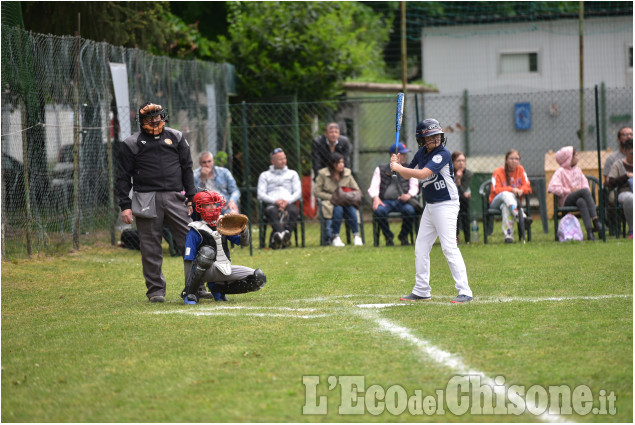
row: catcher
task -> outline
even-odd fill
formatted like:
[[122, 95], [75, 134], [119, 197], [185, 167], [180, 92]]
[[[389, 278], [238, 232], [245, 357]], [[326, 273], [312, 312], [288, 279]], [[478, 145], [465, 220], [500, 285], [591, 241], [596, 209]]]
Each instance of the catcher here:
[[186, 239], [184, 260], [185, 270], [185, 287], [181, 295], [186, 304], [197, 304], [199, 300], [198, 289], [206, 282], [212, 282], [210, 289], [217, 299], [219, 294], [226, 301], [225, 294], [240, 294], [259, 290], [266, 284], [266, 277], [260, 268], [255, 270], [244, 266], [231, 265], [228, 240], [236, 245], [249, 246], [250, 242], [249, 230], [246, 226], [248, 220], [247, 216], [239, 214], [228, 214], [220, 216], [221, 211], [225, 204], [225, 198], [216, 192], [207, 190], [197, 193], [193, 199], [195, 210], [201, 217], [201, 221], [195, 221], [189, 224], [191, 228], [188, 233]]

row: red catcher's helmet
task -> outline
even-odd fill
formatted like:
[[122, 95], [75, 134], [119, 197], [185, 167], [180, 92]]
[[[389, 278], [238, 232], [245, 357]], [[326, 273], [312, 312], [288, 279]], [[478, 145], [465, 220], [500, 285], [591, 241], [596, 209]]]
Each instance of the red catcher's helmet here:
[[220, 216], [222, 209], [225, 204], [225, 200], [223, 196], [213, 191], [201, 191], [194, 196], [193, 201], [196, 210], [205, 222], [211, 225], [215, 225]]
[[[160, 105], [155, 104], [149, 102], [139, 107], [137, 122], [138, 120], [141, 130], [148, 134], [155, 136], [159, 135], [162, 132], [167, 121], [167, 110]], [[154, 117], [160, 117], [159, 121]]]

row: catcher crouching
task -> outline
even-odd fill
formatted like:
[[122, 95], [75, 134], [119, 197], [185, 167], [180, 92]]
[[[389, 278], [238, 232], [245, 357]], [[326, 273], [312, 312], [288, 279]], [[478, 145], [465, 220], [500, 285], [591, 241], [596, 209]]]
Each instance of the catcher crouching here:
[[222, 294], [240, 294], [259, 290], [266, 284], [266, 277], [261, 270], [231, 264], [227, 240], [237, 245], [249, 246], [250, 242], [249, 230], [246, 226], [248, 222], [247, 216], [240, 214], [228, 214], [221, 216], [221, 211], [225, 204], [225, 200], [223, 196], [213, 191], [203, 191], [196, 194], [193, 199], [195, 210], [201, 216], [201, 220], [190, 223], [191, 228], [186, 237], [184, 261], [185, 271], [185, 287], [181, 295], [186, 304], [197, 304], [199, 300], [198, 290], [206, 282], [214, 282], [213, 286], [210, 291]]

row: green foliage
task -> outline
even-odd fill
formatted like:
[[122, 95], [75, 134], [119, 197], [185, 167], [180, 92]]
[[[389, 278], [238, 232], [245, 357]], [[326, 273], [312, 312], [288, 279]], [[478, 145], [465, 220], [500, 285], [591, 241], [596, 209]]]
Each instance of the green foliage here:
[[165, 16], [169, 13], [169, 2], [162, 1], [150, 2], [116, 2], [24, 2], [23, 12], [26, 29], [41, 33], [50, 33], [56, 35], [74, 35], [79, 28], [81, 37], [98, 41], [106, 41], [111, 44], [148, 50], [153, 46], [161, 48], [166, 45], [169, 28], [166, 24]]
[[270, 98], [297, 94], [300, 100], [329, 98], [340, 92], [338, 84], [350, 77], [381, 74], [383, 70], [382, 48], [388, 37], [389, 26], [369, 8], [356, 2], [232, 2], [228, 4], [229, 37], [220, 37], [215, 46], [217, 62], [226, 61], [235, 65], [241, 94], [246, 98], [261, 97]]
[[216, 156], [214, 158], [214, 163], [216, 166], [223, 167], [227, 167], [228, 157], [227, 153], [222, 150], [217, 152]]
[[112, 2], [23, 2], [23, 11], [25, 28], [34, 32], [57, 35], [75, 35], [78, 29], [78, 18], [81, 38], [99, 41], [105, 41], [113, 45], [142, 49], [157, 55], [168, 55], [182, 59], [201, 58], [209, 58], [211, 54], [211, 42], [201, 35], [196, 23], [188, 25], [180, 18], [170, 12], [170, 2], [165, 1], [147, 2]]
[[[166, 35], [167, 41], [167, 48], [170, 56], [182, 59], [192, 59], [196, 58], [203, 59], [209, 59], [212, 54], [212, 42], [200, 34], [198, 27], [198, 23], [191, 24], [187, 24], [180, 18], [170, 13], [166, 15], [169, 27], [169, 30]], [[158, 51], [154, 52], [152, 46], [150, 51], [156, 54], [162, 54]]]

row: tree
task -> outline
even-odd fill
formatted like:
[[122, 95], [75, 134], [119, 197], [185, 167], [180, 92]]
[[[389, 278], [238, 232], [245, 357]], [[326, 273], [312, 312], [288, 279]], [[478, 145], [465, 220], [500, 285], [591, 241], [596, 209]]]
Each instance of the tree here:
[[21, 2], [25, 28], [34, 32], [57, 35], [74, 35], [78, 28], [78, 13], [80, 17], [80, 34], [82, 38], [98, 41], [105, 41], [113, 45], [142, 49], [156, 55], [166, 55], [183, 59], [200, 58], [210, 58], [210, 41], [201, 35], [196, 23], [188, 25], [180, 18], [170, 12], [170, 3], [166, 1], [146, 2], [126, 2], [111, 1], [107, 2]]
[[216, 62], [228, 62], [234, 64], [242, 98], [271, 98], [296, 94], [300, 100], [322, 99], [332, 97], [340, 92], [340, 84], [348, 78], [382, 74], [385, 70], [382, 55], [383, 45], [387, 42], [391, 23], [383, 20], [368, 7], [356, 2], [229, 2], [228, 7], [229, 37], [220, 36], [218, 42], [212, 43]]

